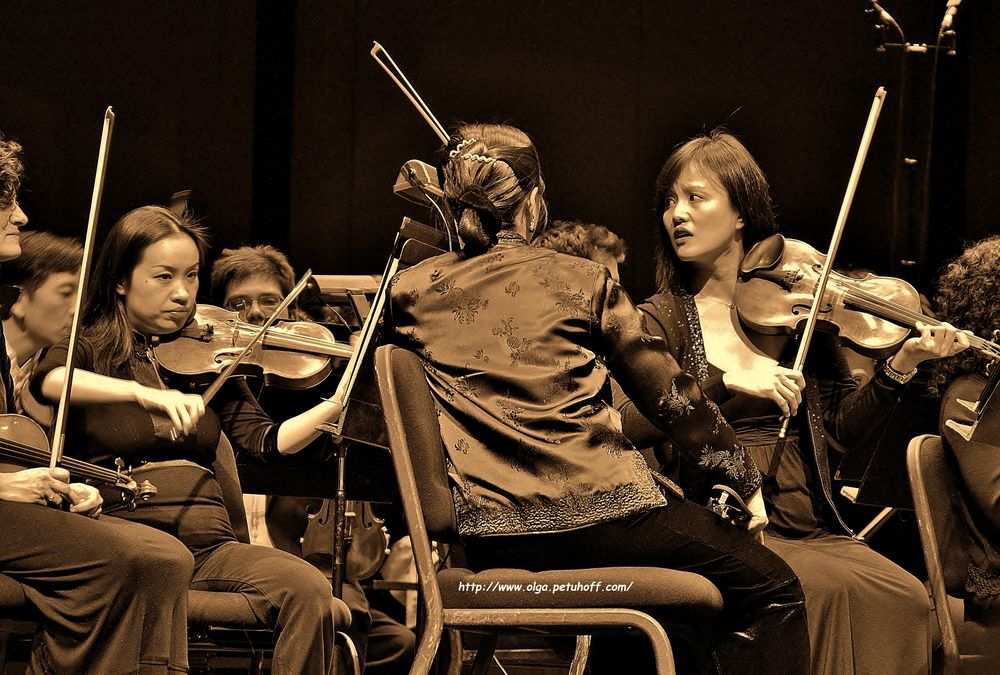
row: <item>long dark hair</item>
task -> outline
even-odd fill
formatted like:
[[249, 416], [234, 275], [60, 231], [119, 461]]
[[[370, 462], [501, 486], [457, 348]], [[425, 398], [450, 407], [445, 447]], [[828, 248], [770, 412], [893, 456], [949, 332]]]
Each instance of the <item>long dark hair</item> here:
[[[1000, 328], [1000, 310], [997, 305], [997, 299], [1000, 295], [1000, 236], [992, 236], [967, 246], [961, 255], [946, 264], [938, 280], [934, 306], [938, 319], [948, 322], [960, 329], [969, 330], [981, 338], [992, 340], [992, 331]], [[929, 389], [935, 394], [942, 394], [950, 382], [961, 375], [981, 371], [987, 362], [986, 358], [976, 349], [968, 349], [952, 357], [934, 360]]]
[[694, 164], [711, 173], [725, 191], [731, 203], [743, 222], [742, 236], [745, 249], [777, 231], [769, 185], [762, 170], [745, 146], [734, 136], [723, 128], [717, 128], [711, 132], [694, 138], [675, 148], [662, 167], [654, 187], [654, 208], [657, 218], [658, 243], [657, 258], [657, 282], [660, 290], [687, 291], [690, 271], [677, 257], [662, 222], [667, 197], [681, 172], [688, 166]]
[[[496, 243], [498, 233], [526, 217], [527, 199], [533, 189], [538, 187], [540, 195], [544, 193], [544, 181], [541, 174], [539, 157], [533, 142], [527, 134], [512, 126], [496, 124], [464, 124], [459, 127], [448, 145], [442, 167], [445, 194], [450, 208], [457, 218], [459, 234], [464, 242], [466, 255], [477, 255]], [[542, 198], [538, 222], [532, 224], [537, 235], [547, 224], [547, 208]]]
[[124, 300], [117, 290], [117, 285], [127, 283], [145, 251], [149, 246], [174, 235], [183, 234], [191, 238], [198, 248], [200, 262], [204, 265], [207, 249], [207, 239], [204, 229], [193, 220], [176, 214], [165, 208], [157, 206], [144, 206], [128, 212], [117, 221], [105, 239], [93, 271], [82, 320], [85, 335], [93, 346], [95, 372], [106, 375], [115, 375], [134, 355], [134, 336], [126, 314]]

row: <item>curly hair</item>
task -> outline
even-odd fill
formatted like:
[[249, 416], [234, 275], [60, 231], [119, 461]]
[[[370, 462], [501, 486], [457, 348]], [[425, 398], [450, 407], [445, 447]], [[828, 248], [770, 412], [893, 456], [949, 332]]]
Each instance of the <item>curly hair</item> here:
[[756, 243], [777, 231], [769, 185], [765, 174], [745, 146], [733, 135], [720, 126], [706, 134], [698, 136], [677, 147], [666, 160], [655, 183], [654, 192], [654, 208], [658, 221], [657, 282], [660, 289], [687, 290], [686, 266], [680, 264], [661, 221], [666, 205], [666, 200], [678, 177], [687, 166], [695, 165], [714, 176], [727, 195], [734, 209], [744, 222], [743, 243], [746, 250]]
[[533, 241], [533, 245], [591, 260], [596, 252], [602, 252], [620, 261], [624, 259], [627, 249], [625, 242], [617, 235], [604, 226], [588, 223], [578, 220], [555, 220], [547, 230]]
[[0, 132], [0, 208], [4, 208], [10, 205], [15, 199], [21, 183], [21, 178], [24, 168], [20, 155], [22, 147], [19, 143], [8, 139]]
[[[466, 255], [477, 255], [496, 243], [499, 231], [513, 228], [516, 222], [527, 218], [528, 198], [534, 188], [544, 195], [544, 181], [541, 174], [538, 154], [530, 137], [515, 127], [498, 124], [462, 124], [451, 138], [441, 169], [444, 177], [443, 189], [452, 213], [456, 216]], [[544, 230], [547, 220], [547, 208], [542, 198], [537, 223], [533, 224], [536, 235]]]
[[[958, 328], [971, 331], [981, 338], [992, 340], [992, 330], [1000, 329], [1000, 308], [997, 304], [997, 299], [1000, 295], [1000, 236], [992, 236], [967, 246], [961, 255], [947, 264], [938, 280], [935, 306], [939, 320], [950, 322]], [[935, 360], [929, 384], [933, 393], [940, 394], [952, 380], [964, 374], [980, 371], [984, 365], [984, 358], [976, 349], [968, 349], [952, 358]]]

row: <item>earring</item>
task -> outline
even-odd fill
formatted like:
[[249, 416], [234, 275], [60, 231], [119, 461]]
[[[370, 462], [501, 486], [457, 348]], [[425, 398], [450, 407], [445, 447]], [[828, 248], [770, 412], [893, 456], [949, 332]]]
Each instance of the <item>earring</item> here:
[[533, 218], [530, 222], [529, 227], [529, 231], [534, 231], [535, 229], [535, 222]]

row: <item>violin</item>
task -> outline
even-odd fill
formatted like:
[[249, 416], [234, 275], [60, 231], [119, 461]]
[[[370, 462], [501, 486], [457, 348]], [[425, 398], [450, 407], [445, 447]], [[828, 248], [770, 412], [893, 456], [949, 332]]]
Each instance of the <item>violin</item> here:
[[[801, 331], [813, 306], [819, 275], [828, 257], [804, 242], [774, 234], [753, 246], [742, 261], [734, 300], [739, 318], [744, 325], [761, 334], [796, 334]], [[938, 319], [922, 314], [918, 291], [904, 280], [870, 274], [862, 278], [855, 278], [831, 271], [818, 308], [817, 326], [839, 333], [840, 340], [863, 355], [873, 358], [886, 358], [897, 351], [919, 322], [933, 326], [942, 324]], [[1000, 360], [1000, 345], [970, 334], [970, 345], [991, 358]]]
[[[375, 514], [370, 503], [364, 501], [346, 500], [344, 541], [348, 543], [344, 574], [346, 579], [356, 581], [367, 579], [375, 575], [381, 567], [388, 554], [389, 536], [383, 520]], [[308, 560], [328, 561], [332, 575], [333, 533], [336, 526], [336, 499], [324, 499], [319, 510], [308, 515], [308, 522], [302, 541], [302, 557]]]
[[[224, 369], [240, 354], [260, 330], [260, 326], [241, 321], [237, 312], [199, 303], [191, 321], [179, 332], [163, 338], [153, 348], [154, 359], [167, 374], [172, 386], [191, 390], [213, 383]], [[283, 321], [266, 329], [261, 339], [229, 374], [263, 376], [265, 384], [291, 389], [308, 389], [322, 382], [333, 370], [333, 358], [350, 358], [354, 350], [350, 345], [338, 343], [331, 332], [320, 324], [311, 322]]]
[[[27, 468], [48, 466], [51, 452], [46, 433], [38, 424], [26, 416], [14, 414], [0, 415], [0, 461], [0, 471], [14, 471]], [[90, 484], [114, 489], [118, 498], [116, 503], [104, 509], [105, 513], [124, 508], [131, 512], [135, 509], [137, 503], [147, 501], [157, 494], [157, 489], [146, 480], [139, 483], [132, 479], [130, 470], [126, 470], [120, 459], [116, 461], [117, 470], [111, 470], [68, 457], [62, 456], [59, 466], [68, 470], [72, 476], [83, 479]]]

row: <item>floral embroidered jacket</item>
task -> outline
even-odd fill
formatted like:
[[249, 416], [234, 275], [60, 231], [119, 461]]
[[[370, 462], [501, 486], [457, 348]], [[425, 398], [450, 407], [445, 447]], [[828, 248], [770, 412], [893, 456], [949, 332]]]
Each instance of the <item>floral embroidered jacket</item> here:
[[643, 459], [623, 435], [619, 416], [612, 406], [608, 367], [644, 413], [685, 448], [721, 459], [705, 468], [747, 496], [758, 488], [761, 477], [716, 408], [701, 392], [694, 378], [682, 372], [662, 341], [645, 332], [642, 316], [602, 264], [525, 245], [523, 239], [507, 237], [483, 255], [465, 259], [451, 253], [431, 258], [398, 274], [392, 282], [386, 334], [389, 340], [420, 355], [439, 407], [439, 418], [461, 535], [470, 536], [560, 531], [631, 515], [666, 503]]

